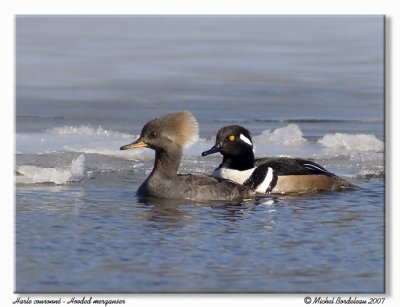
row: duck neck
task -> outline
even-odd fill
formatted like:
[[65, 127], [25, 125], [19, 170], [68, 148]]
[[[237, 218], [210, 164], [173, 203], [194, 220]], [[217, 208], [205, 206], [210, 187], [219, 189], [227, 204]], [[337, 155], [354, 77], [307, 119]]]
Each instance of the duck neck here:
[[171, 178], [176, 176], [182, 157], [182, 150], [177, 148], [178, 149], [165, 151], [166, 150], [156, 150], [154, 167], [152, 172], [150, 176], [152, 176], [156, 174], [164, 178]]
[[254, 152], [248, 153], [240, 155], [225, 155], [224, 154], [222, 163], [219, 168], [227, 168], [242, 171], [250, 169], [254, 167]]

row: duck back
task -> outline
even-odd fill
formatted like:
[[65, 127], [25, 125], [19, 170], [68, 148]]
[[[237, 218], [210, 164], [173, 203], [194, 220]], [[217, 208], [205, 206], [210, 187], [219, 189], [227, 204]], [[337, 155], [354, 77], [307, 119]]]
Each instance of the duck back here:
[[204, 175], [184, 174], [179, 174], [172, 180], [167, 180], [160, 178], [150, 177], [142, 184], [137, 192], [138, 196], [155, 197], [159, 197], [173, 199], [199, 201], [222, 200], [230, 201], [243, 199], [252, 197], [255, 193], [249, 188], [238, 184], [232, 181], [222, 178]]

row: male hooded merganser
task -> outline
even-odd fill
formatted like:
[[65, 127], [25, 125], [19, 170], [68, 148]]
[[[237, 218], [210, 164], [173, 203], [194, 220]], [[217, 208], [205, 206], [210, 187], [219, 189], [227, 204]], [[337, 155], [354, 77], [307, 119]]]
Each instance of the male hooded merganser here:
[[150, 148], [155, 150], [155, 162], [152, 172], [139, 188], [137, 192], [138, 196], [199, 201], [222, 200], [237, 200], [250, 197], [255, 193], [252, 190], [229, 180], [217, 177], [204, 175], [182, 174], [177, 174], [178, 168], [181, 162], [183, 149], [195, 142], [198, 138], [198, 123], [191, 113], [186, 111], [166, 115], [152, 120], [145, 124], [138, 139], [132, 143], [121, 147], [120, 150], [124, 150], [132, 148]]
[[355, 186], [343, 179], [330, 172], [318, 164], [312, 161], [299, 158], [286, 158], [282, 157], [274, 158], [266, 158], [254, 159], [253, 143], [250, 132], [241, 126], [235, 125], [222, 127], [217, 134], [215, 145], [209, 150], [202, 153], [202, 157], [219, 151], [223, 156], [223, 160], [217, 169], [214, 170], [213, 175], [228, 179], [247, 186], [256, 191], [262, 193], [312, 193], [326, 191], [330, 191], [354, 188]]

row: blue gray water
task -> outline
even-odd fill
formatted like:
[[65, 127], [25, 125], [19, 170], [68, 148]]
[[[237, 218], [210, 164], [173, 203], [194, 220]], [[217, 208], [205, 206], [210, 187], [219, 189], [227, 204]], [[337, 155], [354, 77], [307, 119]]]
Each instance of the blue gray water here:
[[[384, 20], [382, 16], [267, 16], [203, 17], [199, 16], [54, 17], [18, 16], [16, 22], [16, 292], [383, 292], [385, 288], [384, 228], [385, 201], [383, 56]], [[227, 124], [240, 124], [252, 131], [257, 156], [276, 155], [311, 158], [360, 187], [355, 191], [296, 196], [285, 196], [247, 200], [240, 203], [191, 203], [136, 198], [135, 192], [152, 168], [154, 153], [149, 150], [119, 151], [119, 147], [133, 141], [146, 121], [164, 114], [183, 109], [190, 110], [199, 121], [200, 140], [185, 152], [180, 172], [210, 173], [221, 160], [221, 156], [201, 157], [201, 152], [211, 146], [217, 130]]]

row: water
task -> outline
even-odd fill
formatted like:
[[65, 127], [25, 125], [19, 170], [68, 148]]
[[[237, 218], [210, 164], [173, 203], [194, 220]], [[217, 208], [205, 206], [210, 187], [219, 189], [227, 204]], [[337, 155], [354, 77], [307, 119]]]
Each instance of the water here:
[[[241, 17], [146, 17], [17, 17], [16, 26], [16, 292], [381, 292], [385, 291], [384, 260], [384, 179], [383, 16], [355, 17], [257, 16]], [[254, 199], [236, 203], [215, 202], [203, 204], [136, 198], [135, 191], [152, 169], [154, 154], [151, 150], [118, 151], [119, 147], [135, 140], [145, 122], [160, 115], [183, 109], [190, 109], [200, 124], [200, 140], [185, 152], [180, 173], [210, 173], [221, 161], [221, 156], [200, 157], [201, 152], [211, 147], [218, 129], [227, 124], [240, 124], [252, 131], [257, 156], [273, 155], [311, 158], [360, 187], [357, 191]]]

